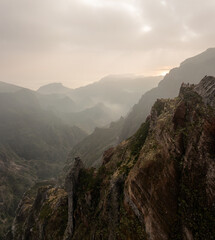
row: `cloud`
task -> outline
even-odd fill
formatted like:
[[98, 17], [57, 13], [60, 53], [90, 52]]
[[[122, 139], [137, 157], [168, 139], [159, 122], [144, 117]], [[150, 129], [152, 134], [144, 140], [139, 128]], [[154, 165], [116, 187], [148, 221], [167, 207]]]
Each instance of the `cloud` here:
[[191, 55], [204, 50], [214, 44], [215, 34], [213, 30], [215, 4], [214, 0], [208, 0], [204, 2], [200, 0], [173, 0], [169, 1], [161, 0], [46, 0], [0, 0], [0, 80], [35, 87], [51, 81], [61, 81], [71, 86], [76, 86], [94, 81], [107, 74], [132, 72], [146, 75], [154, 73], [163, 66], [173, 66]]

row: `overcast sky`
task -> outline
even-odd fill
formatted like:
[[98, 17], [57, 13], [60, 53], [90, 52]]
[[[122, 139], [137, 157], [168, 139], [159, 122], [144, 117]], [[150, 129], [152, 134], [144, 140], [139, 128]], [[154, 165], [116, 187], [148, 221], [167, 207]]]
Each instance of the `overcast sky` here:
[[77, 87], [98, 80], [107, 74], [118, 74], [133, 73], [139, 75], [159, 75], [171, 68], [177, 66], [185, 59], [201, 52], [215, 45], [215, 0], [93, 0], [0, 0], [0, 81], [12, 83], [35, 89], [44, 84], [52, 82], [61, 82], [70, 87]]

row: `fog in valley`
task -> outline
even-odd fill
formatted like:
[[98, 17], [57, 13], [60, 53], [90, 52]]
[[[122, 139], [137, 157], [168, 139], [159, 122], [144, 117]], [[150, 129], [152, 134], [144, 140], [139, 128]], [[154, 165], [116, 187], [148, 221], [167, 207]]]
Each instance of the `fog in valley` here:
[[81, 240], [86, 239], [103, 240], [212, 240], [215, 235], [214, 183], [215, 179], [215, 61], [214, 0], [201, 1], [136, 0], [0, 0], [0, 180], [0, 240]]

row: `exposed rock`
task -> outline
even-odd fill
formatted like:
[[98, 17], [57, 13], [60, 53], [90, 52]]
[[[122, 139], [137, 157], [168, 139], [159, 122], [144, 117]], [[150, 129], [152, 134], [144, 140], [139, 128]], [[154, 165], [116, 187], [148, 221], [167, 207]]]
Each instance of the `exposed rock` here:
[[[68, 215], [66, 232], [63, 239], [77, 240], [81, 239], [108, 240], [120, 240], [124, 239], [147, 240], [214, 240], [215, 232], [215, 152], [214, 148], [215, 142], [215, 110], [213, 106], [214, 78], [206, 77], [197, 85], [182, 85], [179, 96], [174, 99], [158, 100], [152, 108], [151, 114], [138, 130], [135, 135], [105, 153], [103, 165], [97, 170], [93, 169], [84, 169], [80, 159], [76, 159], [72, 168], [66, 178], [65, 188], [68, 193], [68, 204], [63, 205], [65, 210], [68, 205]], [[49, 203], [51, 213], [55, 216], [60, 211], [50, 202], [51, 197], [58, 200], [64, 198], [57, 193], [63, 190], [46, 187], [40, 190], [29, 212], [26, 216], [29, 222], [41, 215], [43, 203]], [[54, 224], [55, 220], [50, 214], [46, 221], [36, 221], [36, 228], [33, 236], [29, 227], [25, 227], [25, 234], [21, 234], [19, 239], [30, 240], [37, 236], [37, 240], [49, 240], [48, 233], [52, 236], [57, 236], [57, 229], [49, 229], [50, 223]], [[207, 79], [211, 83], [207, 85]]]
[[145, 120], [150, 113], [151, 108], [156, 100], [162, 98], [172, 98], [177, 96], [182, 83], [198, 84], [199, 82], [206, 74], [209, 75], [215, 76], [215, 48], [210, 48], [202, 53], [188, 59], [181, 63], [180, 66], [172, 69], [170, 71], [158, 85], [158, 86], [145, 93], [141, 98], [139, 102], [134, 106], [124, 121], [124, 125], [120, 136], [120, 140], [126, 139], [134, 134]]
[[67, 220], [67, 194], [64, 189], [53, 188], [53, 185], [50, 185], [50, 182], [42, 182], [27, 192], [24, 196], [18, 207], [16, 217], [13, 224], [12, 230], [13, 240], [29, 239], [36, 240], [40, 239], [43, 240], [47, 239], [48, 240], [54, 239], [58, 240], [62, 240], [63, 235], [66, 228]]
[[202, 80], [198, 85], [194, 87], [194, 91], [195, 91], [202, 97], [204, 102], [209, 105], [213, 107], [215, 107], [215, 81], [214, 77], [210, 76], [205, 76]]
[[74, 147], [73, 148], [68, 157], [67, 162], [68, 164], [72, 163], [75, 157], [79, 156], [82, 160], [85, 166], [88, 167], [97, 167], [101, 166], [102, 162], [102, 156], [105, 151], [112, 147], [117, 145], [119, 140], [118, 136], [119, 136], [124, 120], [123, 118], [120, 118], [119, 121], [109, 124], [111, 125], [107, 128], [96, 128], [94, 132], [88, 136], [82, 141]]
[[71, 169], [67, 175], [65, 181], [65, 189], [68, 194], [68, 219], [66, 231], [64, 235], [64, 240], [68, 240], [71, 239], [74, 231], [74, 214], [75, 202], [74, 204], [75, 198], [75, 192], [77, 187], [79, 174], [80, 174], [80, 171], [84, 166], [80, 158], [75, 158], [75, 160]]
[[[214, 78], [209, 77], [203, 79], [198, 86], [190, 85], [182, 85], [180, 93], [180, 98], [172, 101], [166, 101], [166, 108], [153, 125], [147, 140], [141, 151], [139, 158], [135, 166], [130, 172], [125, 184], [125, 193], [127, 197], [127, 201], [134, 210], [143, 218], [146, 231], [151, 240], [180, 239], [212, 239], [213, 233], [215, 211], [213, 203], [214, 199], [214, 183], [215, 177], [214, 170], [215, 156], [211, 144], [214, 146], [214, 130], [215, 112], [202, 103], [202, 99], [207, 105], [211, 103], [213, 92], [211, 88], [215, 89]], [[198, 90], [202, 98], [194, 92]], [[207, 89], [210, 89], [210, 95]]]

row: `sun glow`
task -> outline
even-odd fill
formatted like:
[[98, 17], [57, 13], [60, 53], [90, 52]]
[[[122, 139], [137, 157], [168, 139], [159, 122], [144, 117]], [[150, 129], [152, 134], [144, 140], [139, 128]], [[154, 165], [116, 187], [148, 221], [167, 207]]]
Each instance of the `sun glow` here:
[[152, 32], [152, 27], [148, 25], [146, 25], [141, 28], [141, 32], [146, 33], [150, 32], [151, 30]]
[[85, 4], [95, 7], [102, 7], [103, 5], [101, 1], [97, 0], [82, 0]]
[[166, 71], [163, 71], [159, 74], [162, 76], [164, 76], [169, 73], [169, 70], [164, 70]]

